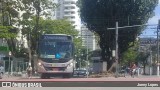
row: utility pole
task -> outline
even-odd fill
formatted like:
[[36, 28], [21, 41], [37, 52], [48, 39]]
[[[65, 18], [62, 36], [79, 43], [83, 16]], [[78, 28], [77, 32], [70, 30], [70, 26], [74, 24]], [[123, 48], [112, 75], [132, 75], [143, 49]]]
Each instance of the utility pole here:
[[152, 55], [151, 42], [151, 37], [150, 39], [150, 43], [149, 47], [150, 59], [150, 67], [149, 72], [150, 70], [150, 75], [152, 75]]
[[116, 43], [116, 49], [115, 54], [116, 66], [116, 74], [115, 72], [116, 76], [115, 74], [116, 79], [118, 76], [118, 22], [116, 22], [116, 36], [115, 37], [116, 41], [115, 39]]
[[160, 24], [160, 20], [159, 20], [157, 28], [157, 76], [159, 76], [159, 32]]
[[89, 71], [89, 67], [88, 54], [88, 30], [87, 33], [87, 79], [88, 77]]
[[29, 58], [29, 64], [31, 67], [31, 57], [32, 59], [31, 50], [31, 32], [29, 32], [28, 37], [28, 46]]

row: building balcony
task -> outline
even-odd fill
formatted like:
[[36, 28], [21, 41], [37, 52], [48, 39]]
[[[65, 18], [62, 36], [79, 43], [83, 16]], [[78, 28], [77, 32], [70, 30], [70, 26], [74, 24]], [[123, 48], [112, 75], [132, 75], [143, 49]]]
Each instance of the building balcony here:
[[72, 19], [75, 19], [75, 15], [73, 14], [64, 14], [64, 17]]
[[64, 4], [64, 7], [76, 7], [76, 4]]
[[64, 6], [64, 10], [76, 10], [76, 6], [75, 5], [73, 6]]

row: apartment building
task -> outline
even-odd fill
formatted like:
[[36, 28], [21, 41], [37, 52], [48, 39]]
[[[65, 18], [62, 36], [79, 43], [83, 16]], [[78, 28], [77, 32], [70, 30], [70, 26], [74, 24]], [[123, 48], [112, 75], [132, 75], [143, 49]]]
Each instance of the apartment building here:
[[82, 47], [83, 46], [87, 47], [88, 45], [88, 48], [92, 51], [98, 49], [99, 49], [98, 43], [96, 41], [96, 37], [93, 32], [92, 32], [84, 25], [82, 25], [81, 30], [82, 43]]
[[75, 25], [75, 30], [76, 28], [79, 32], [81, 28], [81, 20], [79, 14], [79, 9], [76, 5], [76, 2], [79, 0], [54, 0], [54, 2], [58, 4], [58, 6], [56, 10], [52, 12], [52, 19], [64, 19], [65, 18], [69, 20], [74, 27]]

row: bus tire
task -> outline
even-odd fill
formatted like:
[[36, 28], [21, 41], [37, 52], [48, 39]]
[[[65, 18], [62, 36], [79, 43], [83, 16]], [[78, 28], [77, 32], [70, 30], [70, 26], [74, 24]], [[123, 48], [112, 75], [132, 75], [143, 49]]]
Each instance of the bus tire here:
[[40, 77], [42, 78], [40, 79], [45, 79], [45, 74], [42, 73]]
[[46, 74], [46, 79], [50, 79], [50, 75], [48, 74]]
[[67, 74], [65, 74], [64, 73], [63, 78], [71, 78], [72, 77], [72, 73], [70, 74], [71, 73]]

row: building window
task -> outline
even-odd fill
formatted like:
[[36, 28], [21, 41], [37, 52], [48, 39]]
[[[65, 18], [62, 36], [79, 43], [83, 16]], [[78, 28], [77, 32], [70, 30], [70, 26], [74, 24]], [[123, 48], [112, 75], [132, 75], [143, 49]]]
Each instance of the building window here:
[[70, 4], [70, 2], [66, 1], [65, 0], [64, 4]]
[[75, 19], [75, 16], [71, 16], [71, 19]]
[[69, 12], [64, 12], [64, 14], [69, 14]]
[[65, 7], [65, 9], [69, 9], [69, 7]]
[[71, 4], [76, 4], [76, 2], [72, 1]]
[[64, 16], [65, 19], [69, 19], [69, 17], [68, 16]]
[[75, 14], [75, 12], [71, 12], [71, 14]]
[[76, 8], [72, 6], [71, 9], [75, 9]]

